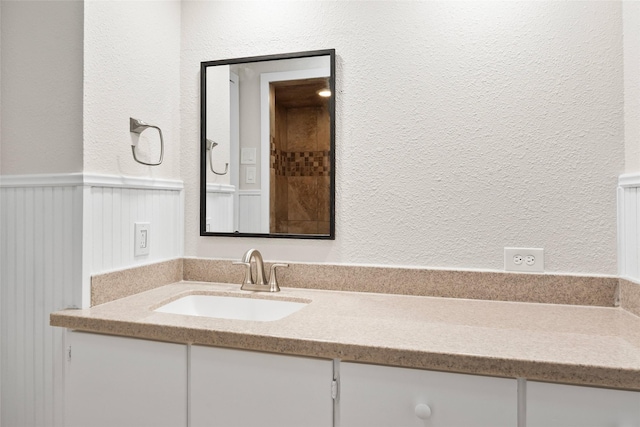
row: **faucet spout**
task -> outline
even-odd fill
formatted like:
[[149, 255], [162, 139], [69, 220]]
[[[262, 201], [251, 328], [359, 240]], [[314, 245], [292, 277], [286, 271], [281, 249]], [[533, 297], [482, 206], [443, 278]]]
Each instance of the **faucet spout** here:
[[[262, 256], [257, 249], [249, 249], [244, 255], [241, 261], [232, 263], [236, 265], [242, 265], [246, 268], [243, 282], [241, 288], [243, 290], [259, 291], [268, 288], [265, 278], [264, 263]], [[255, 260], [256, 268], [256, 277], [254, 278], [252, 266], [253, 260]]]
[[[240, 290], [255, 291], [259, 291], [276, 292], [280, 291], [277, 281], [276, 274], [276, 267], [288, 267], [288, 264], [277, 263], [271, 264], [271, 273], [269, 283], [267, 284], [264, 266], [264, 262], [261, 253], [256, 249], [249, 249], [243, 256], [241, 261], [233, 262], [234, 265], [243, 265], [245, 268], [245, 276]], [[252, 266], [254, 259], [256, 266], [256, 277], [254, 278]]]
[[[248, 264], [250, 273], [250, 279], [249, 284], [266, 285], [264, 266], [264, 262], [261, 253], [256, 249], [249, 249], [244, 255], [241, 262]], [[255, 259], [256, 265], [256, 279], [253, 278], [253, 274], [251, 268], [251, 264], [253, 259]], [[247, 283], [247, 280], [244, 281]]]

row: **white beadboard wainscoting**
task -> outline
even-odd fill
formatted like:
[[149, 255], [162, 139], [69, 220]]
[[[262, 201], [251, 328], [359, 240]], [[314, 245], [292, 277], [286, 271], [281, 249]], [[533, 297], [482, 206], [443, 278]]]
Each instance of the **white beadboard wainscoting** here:
[[640, 174], [628, 175], [620, 175], [618, 190], [618, 249], [619, 271], [620, 276], [631, 279], [640, 280]]
[[[146, 264], [181, 257], [183, 253], [183, 235], [184, 223], [180, 189], [157, 188], [103, 187], [91, 186], [91, 208], [87, 214], [91, 216], [90, 229], [84, 234], [90, 233], [92, 253], [91, 274], [120, 269], [134, 265]], [[134, 256], [134, 226], [135, 222], [150, 223], [149, 237], [150, 253], [145, 256]]]
[[206, 190], [206, 231], [213, 232], [234, 232], [237, 228], [236, 226], [237, 220], [234, 216], [234, 207], [237, 196], [235, 190], [235, 186], [231, 185], [215, 184], [208, 183]]
[[82, 263], [82, 187], [65, 185], [4, 187], [4, 181], [0, 193], [0, 250], [1, 326], [2, 355], [1, 360], [2, 426], [62, 426], [63, 366], [63, 330], [48, 326], [49, 312], [69, 307], [79, 307], [81, 303]]
[[[64, 335], [62, 329], [49, 327], [49, 312], [66, 308], [90, 306], [90, 276], [96, 273], [183, 256], [183, 201], [182, 182], [165, 180], [96, 175], [78, 174], [0, 176], [0, 287], [1, 389], [2, 409], [0, 422], [1, 426], [63, 426]], [[133, 257], [133, 222], [150, 222], [150, 255]]]
[[238, 203], [239, 205], [238, 231], [245, 233], [269, 233], [269, 228], [268, 219], [267, 217], [266, 227], [263, 228], [261, 211], [263, 207], [261, 204], [261, 190], [240, 190]]
[[[264, 217], [261, 212], [264, 207], [261, 204], [261, 190], [240, 190], [236, 191], [234, 186], [230, 185], [212, 184], [208, 183], [206, 191], [206, 223], [207, 231], [214, 232], [235, 232], [236, 230], [245, 233], [269, 233], [268, 222], [263, 225]], [[237, 212], [234, 206], [238, 206]]]

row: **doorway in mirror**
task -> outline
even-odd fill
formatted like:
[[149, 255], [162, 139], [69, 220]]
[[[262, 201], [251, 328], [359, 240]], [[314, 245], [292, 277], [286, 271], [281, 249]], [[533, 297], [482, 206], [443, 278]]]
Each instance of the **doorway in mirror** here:
[[329, 90], [328, 78], [317, 78], [288, 81], [271, 82], [270, 87], [270, 149], [271, 153], [270, 176], [270, 233], [313, 234], [328, 234], [330, 230], [330, 136], [329, 100], [326, 94]]

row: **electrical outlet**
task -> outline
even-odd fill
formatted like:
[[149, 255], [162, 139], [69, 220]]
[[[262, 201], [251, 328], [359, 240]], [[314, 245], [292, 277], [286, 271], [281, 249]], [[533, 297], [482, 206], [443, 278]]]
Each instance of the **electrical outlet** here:
[[134, 223], [134, 256], [148, 255], [150, 251], [150, 223]]
[[505, 271], [530, 272], [544, 272], [544, 248], [518, 248], [504, 247], [504, 267]]

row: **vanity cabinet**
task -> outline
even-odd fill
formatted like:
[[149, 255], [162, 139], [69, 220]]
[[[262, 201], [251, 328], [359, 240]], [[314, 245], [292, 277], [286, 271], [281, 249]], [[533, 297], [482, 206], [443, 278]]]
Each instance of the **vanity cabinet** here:
[[640, 392], [627, 391], [544, 383], [531, 381], [527, 381], [526, 401], [527, 427], [570, 427], [574, 426], [587, 427], [601, 427], [605, 426], [618, 427], [640, 427]]
[[[264, 427], [334, 427], [334, 366], [331, 360], [194, 345], [176, 344], [72, 331], [66, 331], [67, 360], [65, 367], [65, 427], [241, 427], [257, 425]], [[516, 379], [510, 379], [344, 362], [340, 362], [335, 419], [335, 427], [451, 427], [518, 426], [518, 388]], [[640, 392], [554, 384], [528, 381], [520, 396], [526, 420], [526, 427], [640, 427]]]
[[333, 361], [326, 360], [193, 345], [191, 349], [190, 384], [190, 427], [243, 427], [250, 426], [273, 427], [331, 427], [333, 423], [333, 404], [332, 393]]
[[65, 427], [176, 427], [187, 426], [187, 349], [186, 345], [71, 331], [67, 331], [66, 338], [67, 359], [65, 367]]
[[447, 427], [460, 426], [479, 427], [483, 426], [492, 427], [506, 426], [513, 427], [517, 425], [517, 380], [508, 379], [370, 365], [340, 362], [339, 427], [375, 426], [413, 427]]

